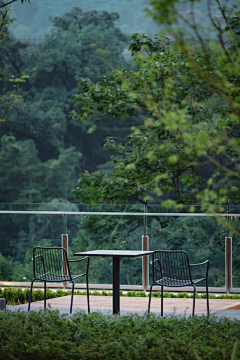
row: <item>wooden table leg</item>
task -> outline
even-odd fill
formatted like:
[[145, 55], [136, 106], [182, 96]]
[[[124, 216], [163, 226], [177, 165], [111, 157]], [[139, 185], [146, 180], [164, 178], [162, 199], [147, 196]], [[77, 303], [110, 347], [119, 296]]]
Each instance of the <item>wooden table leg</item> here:
[[118, 257], [113, 257], [113, 314], [117, 314], [120, 313], [120, 258]]

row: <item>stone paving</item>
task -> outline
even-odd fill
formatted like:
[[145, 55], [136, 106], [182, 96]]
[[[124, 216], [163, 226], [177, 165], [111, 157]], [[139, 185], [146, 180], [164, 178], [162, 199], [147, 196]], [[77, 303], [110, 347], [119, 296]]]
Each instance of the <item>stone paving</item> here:
[[[164, 314], [183, 314], [190, 315], [192, 312], [193, 299], [179, 298], [164, 298]], [[120, 297], [120, 311], [125, 314], [130, 312], [142, 314], [147, 311], [148, 305], [148, 297]], [[216, 299], [209, 299], [210, 313], [224, 312], [228, 309], [234, 309], [234, 314], [240, 314], [240, 304], [240, 300]], [[111, 313], [112, 309], [112, 296], [90, 296], [90, 305], [91, 311], [98, 311]], [[69, 311], [70, 305], [70, 295], [58, 298], [47, 300], [47, 307], [49, 306], [53, 309], [58, 309], [62, 312]], [[74, 295], [73, 308], [75, 310], [79, 309], [79, 310], [87, 311], [87, 298], [83, 295]], [[207, 314], [206, 301], [205, 299], [196, 299], [195, 314]], [[160, 313], [161, 307], [161, 298], [152, 298], [151, 305], [151, 312], [156, 313]], [[31, 310], [43, 308], [44, 304], [44, 301], [40, 301], [31, 303]], [[27, 305], [21, 305], [8, 307], [9, 309], [16, 308], [22, 308], [26, 309]]]

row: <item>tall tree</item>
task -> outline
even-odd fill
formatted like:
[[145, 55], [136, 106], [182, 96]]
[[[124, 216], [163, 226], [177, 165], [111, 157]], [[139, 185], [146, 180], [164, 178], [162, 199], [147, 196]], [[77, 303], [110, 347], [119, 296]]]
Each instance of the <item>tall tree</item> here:
[[[142, 119], [142, 127], [134, 128], [125, 145], [118, 143], [111, 138], [106, 139], [105, 150], [111, 150], [116, 154], [112, 156], [112, 173], [97, 172], [92, 174], [87, 173], [80, 175], [80, 185], [75, 192], [76, 198], [83, 202], [124, 202], [133, 201], [148, 202], [153, 196], [154, 189], [157, 195], [164, 199], [169, 198], [185, 204], [196, 202], [198, 193], [200, 164], [196, 166], [196, 154], [185, 152], [185, 146], [181, 139], [177, 138], [174, 130], [157, 124], [159, 113], [156, 105], [150, 106], [154, 103], [164, 102], [170, 109], [179, 105], [188, 112], [196, 124], [204, 119], [210, 119], [214, 110], [214, 106], [197, 106], [197, 102], [204, 104], [210, 94], [209, 89], [201, 87], [199, 83], [201, 79], [197, 73], [189, 68], [186, 60], [172, 50], [169, 41], [166, 37], [157, 37], [153, 40], [144, 35], [134, 34], [130, 48], [135, 59], [137, 69], [135, 72], [115, 71], [111, 75], [102, 77], [97, 85], [86, 79], [79, 79], [80, 94], [75, 96], [75, 104], [80, 107], [78, 113], [73, 113], [74, 118], [85, 123], [93, 119], [97, 122], [101, 116], [129, 117], [133, 115]], [[172, 101], [169, 105], [166, 101], [166, 96], [171, 97]], [[197, 52], [194, 56], [201, 62], [201, 58]], [[169, 92], [174, 86], [174, 93]], [[186, 103], [186, 93], [189, 99]], [[172, 146], [167, 147], [170, 141]], [[171, 84], [168, 79], [172, 79]]]
[[[218, 0], [205, 2], [209, 19], [217, 41], [204, 35], [204, 31], [196, 18], [195, 1], [187, 3], [191, 12], [191, 16], [179, 13], [176, 0], [170, 3], [161, 0], [151, 2], [154, 9], [152, 15], [156, 21], [177, 25], [180, 20], [187, 23], [195, 37], [195, 48], [202, 57], [200, 62], [192, 55], [193, 49], [182, 32], [177, 33], [176, 28], [170, 26], [169, 30], [174, 37], [177, 50], [187, 61], [190, 68], [197, 73], [204, 83], [204, 88], [210, 91], [212, 103], [216, 103], [217, 107], [211, 118], [211, 122], [201, 121], [194, 126], [193, 119], [181, 111], [179, 119], [173, 116], [173, 110], [168, 111], [164, 117], [158, 117], [159, 126], [169, 127], [169, 120], [171, 119], [170, 128], [175, 129], [176, 136], [183, 141], [186, 152], [194, 152], [198, 157], [198, 162], [202, 159], [211, 162], [212, 170], [205, 185], [205, 189], [198, 196], [203, 208], [212, 211], [216, 210], [215, 204], [225, 204], [229, 201], [239, 200], [240, 195], [239, 186], [240, 175], [239, 166], [240, 155], [239, 150], [240, 139], [239, 134], [240, 115], [239, 88], [239, 63], [240, 59], [239, 44], [239, 33], [240, 15], [235, 6], [227, 7]], [[219, 12], [219, 17], [214, 16], [214, 6]], [[182, 110], [178, 107], [174, 112]]]
[[[221, 205], [240, 198], [238, 169], [239, 157], [239, 70], [238, 25], [239, 13], [222, 8], [219, 3], [219, 10], [222, 15], [220, 23], [211, 16], [211, 3], [209, 2], [209, 17], [219, 39], [218, 43], [201, 35], [195, 19], [194, 8], [192, 8], [192, 17], [183, 19], [190, 26], [196, 38], [191, 43], [188, 36], [184, 41], [184, 33], [174, 27], [170, 30], [175, 39], [170, 51], [165, 41], [154, 42], [146, 37], [135, 37], [131, 50], [139, 52], [144, 46], [149, 55], [139, 54], [136, 59], [140, 70], [132, 75], [119, 71], [114, 76], [114, 81], [105, 85], [102, 81], [96, 89], [89, 83], [81, 79], [79, 84], [85, 88], [85, 93], [76, 96], [76, 103], [82, 105], [78, 118], [87, 121], [91, 115], [97, 117], [100, 109], [124, 116], [137, 111], [145, 115], [144, 127], [148, 131], [134, 130], [134, 134], [142, 138], [142, 147], [140, 153], [149, 165], [160, 164], [152, 179], [152, 190], [162, 199], [166, 199], [165, 188], [170, 185], [168, 191], [175, 188], [177, 196], [173, 197], [171, 191], [167, 195], [169, 206], [186, 201], [181, 195], [191, 190], [190, 202], [201, 204], [202, 210], [213, 211], [225, 211]], [[155, 19], [172, 23], [179, 20], [183, 21], [182, 15], [174, 7], [178, 2], [153, 1]], [[130, 154], [125, 150], [124, 168], [133, 171], [137, 168], [139, 158], [135, 156], [129, 165]], [[200, 188], [198, 182], [197, 169], [207, 164], [211, 164], [202, 175]], [[154, 133], [162, 135], [153, 142], [151, 137]], [[111, 93], [113, 94], [110, 105], [106, 95]], [[87, 176], [79, 178], [83, 183], [88, 181]], [[137, 170], [135, 178], [144, 179]], [[146, 195], [148, 200], [150, 190], [148, 185]], [[122, 151], [121, 146], [114, 145], [116, 149]], [[84, 194], [81, 188], [75, 194]], [[169, 184], [162, 186], [163, 179]], [[127, 183], [129, 177], [123, 175]], [[123, 106], [118, 106], [122, 100]]]

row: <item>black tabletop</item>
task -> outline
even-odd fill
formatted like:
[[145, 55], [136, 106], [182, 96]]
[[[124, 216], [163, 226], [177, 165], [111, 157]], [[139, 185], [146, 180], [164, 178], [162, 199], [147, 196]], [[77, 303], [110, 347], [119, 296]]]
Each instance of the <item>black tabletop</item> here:
[[150, 251], [122, 250], [95, 250], [91, 251], [88, 251], [76, 253], [73, 254], [76, 256], [97, 256], [110, 257], [108, 256], [115, 257], [137, 257], [141, 256], [148, 255], [152, 254], [154, 251]]

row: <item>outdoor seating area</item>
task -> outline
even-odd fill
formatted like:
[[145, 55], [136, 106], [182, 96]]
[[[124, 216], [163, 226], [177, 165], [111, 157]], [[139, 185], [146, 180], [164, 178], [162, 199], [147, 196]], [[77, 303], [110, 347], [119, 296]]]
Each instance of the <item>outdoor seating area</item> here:
[[[31, 287], [29, 300], [28, 311], [31, 305], [33, 284], [35, 280], [44, 281], [44, 307], [46, 310], [46, 286], [47, 282], [54, 283], [61, 282], [63, 283], [72, 282], [72, 292], [70, 306], [70, 312], [72, 314], [74, 290], [74, 280], [81, 277], [86, 276], [87, 299], [88, 313], [90, 312], [89, 288], [88, 284], [89, 256], [111, 257], [113, 260], [113, 289], [112, 308], [113, 314], [120, 314], [120, 257], [135, 257], [152, 255], [153, 283], [150, 287], [149, 301], [148, 306], [148, 314], [150, 311], [151, 301], [151, 297], [153, 286], [161, 286], [161, 316], [163, 316], [163, 294], [164, 286], [170, 287], [181, 287], [192, 286], [194, 291], [193, 294], [193, 301], [192, 316], [195, 316], [195, 301], [196, 289], [195, 284], [204, 281], [206, 284], [206, 291], [207, 313], [209, 316], [208, 280], [209, 264], [208, 260], [202, 263], [190, 265], [187, 252], [181, 250], [163, 251], [142, 251], [120, 250], [97, 250], [78, 253], [73, 254], [76, 256], [85, 256], [84, 258], [76, 260], [68, 260], [67, 251], [62, 247], [37, 247], [33, 249], [33, 270], [34, 278], [31, 283]], [[73, 261], [75, 263], [86, 260], [86, 272], [79, 275], [71, 275], [70, 265]], [[192, 279], [191, 267], [201, 266], [206, 264], [206, 277], [198, 279]], [[131, 311], [131, 304], [129, 304], [129, 311]], [[94, 305], [98, 309], [98, 303]], [[134, 311], [144, 311], [141, 306], [141, 310]]]
[[[160, 239], [154, 238], [149, 224], [154, 223], [155, 218], [161, 216], [167, 219], [173, 219], [180, 230], [183, 222], [185, 228], [189, 221], [189, 225], [196, 219], [195, 214], [185, 213], [166, 213], [132, 212], [116, 212], [112, 211], [104, 212], [78, 211], [74, 212], [43, 210], [40, 207], [36, 210], [19, 210], [0, 210], [3, 215], [11, 217], [24, 215], [46, 219], [50, 216], [56, 218], [60, 216], [63, 221], [63, 230], [62, 239], [56, 241], [50, 246], [36, 246], [29, 250], [31, 254], [25, 260], [28, 276], [25, 281], [1, 281], [0, 285], [30, 288], [30, 292], [28, 310], [39, 306], [32, 303], [32, 290], [39, 287], [44, 289], [45, 299], [43, 303], [43, 309], [53, 302], [53, 307], [65, 309], [66, 313], [71, 313], [77, 309], [80, 300], [80, 310], [88, 309], [88, 313], [100, 309], [107, 311], [111, 310], [112, 314], [118, 314], [122, 311], [134, 311], [163, 314], [177, 312], [190, 314], [209, 314], [235, 306], [239, 306], [238, 300], [221, 300], [213, 299], [209, 302], [208, 294], [238, 294], [237, 279], [232, 265], [233, 257], [236, 253], [236, 246], [231, 237], [222, 238], [221, 240], [224, 245], [219, 253], [224, 262], [218, 261], [211, 246], [208, 251], [184, 243], [182, 248], [167, 250], [165, 243]], [[134, 224], [138, 221], [143, 219], [143, 227], [135, 234], [131, 233], [132, 240], [118, 250], [117, 246], [109, 251], [104, 244], [102, 248], [96, 242], [85, 248], [81, 245], [82, 251], [78, 251], [79, 247], [74, 244], [72, 237], [72, 229], [70, 225], [75, 219], [79, 222], [79, 215], [81, 225], [81, 219], [95, 219], [100, 222], [114, 219], [116, 225], [126, 221], [134, 219]], [[121, 291], [132, 291], [130, 290], [144, 291], [148, 298], [135, 299], [136, 304], [140, 301], [140, 308], [136, 310], [133, 304], [128, 304], [129, 299], [125, 297], [121, 298]], [[46, 293], [48, 288], [59, 289], [64, 288], [71, 289], [71, 298], [68, 303], [67, 298], [51, 299], [47, 300]], [[152, 291], [162, 292], [161, 294], [174, 292], [192, 294], [192, 298], [188, 299], [152, 298]], [[91, 297], [94, 305], [91, 305], [89, 294], [94, 288], [99, 290], [104, 289], [113, 291], [113, 297]], [[198, 214], [197, 219], [203, 219], [206, 223], [216, 225], [213, 218], [206, 219], [206, 214]], [[78, 295], [73, 295], [75, 290], [86, 290], [86, 295], [78, 299]], [[206, 295], [206, 299], [195, 299], [196, 292]], [[230, 218], [232, 214], [223, 214], [225, 218]], [[85, 298], [85, 306], [81, 303]], [[216, 287], [215, 283], [222, 285]], [[99, 281], [104, 278], [104, 283]], [[142, 243], [138, 240], [142, 238]]]

